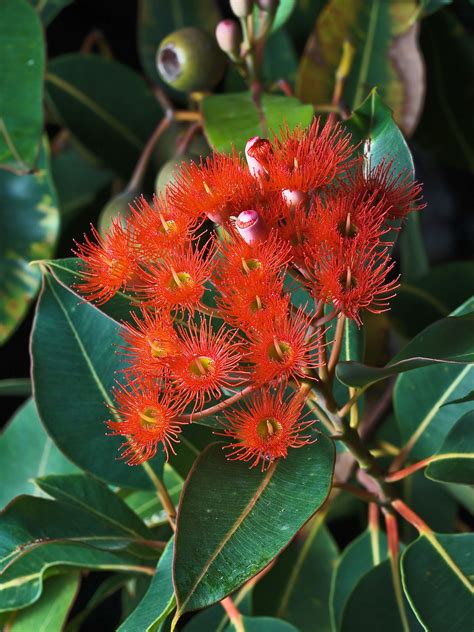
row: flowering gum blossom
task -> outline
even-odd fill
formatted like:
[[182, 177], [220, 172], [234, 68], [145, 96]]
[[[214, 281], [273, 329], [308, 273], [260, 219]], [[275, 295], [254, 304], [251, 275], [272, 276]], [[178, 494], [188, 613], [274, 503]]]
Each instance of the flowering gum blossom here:
[[252, 176], [259, 178], [266, 178], [267, 172], [265, 168], [255, 155], [260, 147], [270, 142], [257, 136], [255, 136], [248, 140], [245, 149], [245, 154], [249, 170]]
[[263, 241], [267, 238], [269, 233], [268, 228], [264, 221], [260, 216], [256, 210], [247, 210], [240, 213], [237, 218], [235, 225], [237, 230], [245, 242], [249, 245]]

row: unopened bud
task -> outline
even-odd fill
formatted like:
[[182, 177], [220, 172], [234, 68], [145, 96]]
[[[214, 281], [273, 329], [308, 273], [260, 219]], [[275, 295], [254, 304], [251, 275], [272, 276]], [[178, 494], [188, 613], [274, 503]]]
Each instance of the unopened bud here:
[[104, 236], [111, 226], [114, 221], [120, 220], [120, 221], [124, 227], [130, 215], [130, 204], [134, 201], [138, 194], [138, 190], [134, 189], [125, 189], [110, 199], [101, 211], [98, 220], [98, 229], [100, 234]]
[[298, 190], [285, 189], [281, 191], [282, 197], [284, 201], [290, 209], [294, 209], [301, 204], [306, 203], [308, 199], [308, 193]]
[[261, 10], [266, 12], [269, 13], [275, 13], [280, 3], [280, 0], [255, 0], [257, 5]]
[[255, 136], [248, 141], [245, 148], [245, 154], [250, 173], [255, 177], [260, 178], [265, 178], [267, 174], [266, 164], [270, 155], [273, 151], [271, 143], [266, 139]]
[[237, 17], [246, 17], [251, 14], [253, 7], [253, 0], [230, 0], [230, 5], [233, 12]]
[[242, 238], [247, 244], [251, 245], [255, 243], [263, 241], [268, 237], [269, 231], [268, 227], [263, 219], [256, 210], [246, 210], [239, 214], [235, 223], [236, 228]]
[[230, 19], [220, 21], [216, 28], [216, 36], [217, 42], [222, 51], [233, 56], [238, 55], [242, 38], [240, 28], [237, 22]]

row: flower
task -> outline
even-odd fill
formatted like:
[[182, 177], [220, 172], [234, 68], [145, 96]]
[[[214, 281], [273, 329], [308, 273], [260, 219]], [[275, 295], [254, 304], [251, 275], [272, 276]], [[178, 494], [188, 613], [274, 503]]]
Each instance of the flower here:
[[169, 313], [158, 310], [154, 312], [142, 308], [139, 315], [133, 311], [132, 316], [135, 325], [128, 323], [123, 323], [123, 337], [127, 345], [123, 351], [129, 361], [129, 367], [127, 371], [140, 376], [157, 377], [167, 370], [169, 361], [177, 352], [178, 338], [172, 324], [172, 320]]
[[183, 410], [182, 400], [169, 387], [159, 382], [129, 383], [127, 388], [121, 385], [113, 391], [116, 404], [112, 409], [122, 421], [108, 420], [107, 425], [111, 431], [109, 435], [119, 435], [128, 438], [121, 446], [123, 450], [121, 458], [126, 459], [129, 465], [139, 465], [156, 455], [160, 443], [168, 460], [169, 452], [175, 453], [174, 444], [179, 442], [178, 437], [183, 425], [178, 416]]
[[91, 230], [94, 242], [85, 234], [83, 244], [76, 243], [75, 254], [82, 260], [81, 271], [81, 280], [74, 286], [90, 300], [102, 304], [111, 299], [119, 290], [124, 289], [133, 278], [137, 269], [137, 258], [133, 238], [128, 226], [123, 227], [119, 218], [113, 221], [106, 235], [102, 237], [92, 225]]
[[246, 462], [251, 462], [250, 467], [255, 467], [260, 463], [262, 471], [267, 468], [278, 458], [285, 458], [289, 448], [297, 448], [316, 440], [309, 435], [302, 434], [316, 420], [302, 421], [301, 416], [304, 400], [296, 395], [290, 399], [284, 400], [280, 391], [274, 394], [265, 390], [260, 392], [245, 406], [226, 414], [226, 420], [223, 424], [223, 431], [218, 433], [234, 440], [225, 446], [224, 450], [228, 451], [227, 458], [231, 460], [240, 460]]
[[230, 389], [242, 383], [243, 371], [238, 371], [241, 358], [240, 345], [235, 339], [236, 331], [229, 331], [224, 324], [217, 331], [213, 331], [213, 320], [202, 318], [199, 323], [190, 322], [187, 327], [179, 327], [178, 332], [179, 341], [176, 355], [170, 360], [171, 378], [182, 394], [182, 398], [187, 402], [194, 401], [194, 408], [200, 407], [212, 397], [219, 398], [223, 388]]
[[282, 318], [275, 321], [271, 320], [266, 321], [259, 330], [249, 332], [249, 349], [246, 357], [248, 361], [254, 365], [252, 379], [257, 386], [262, 386], [266, 384], [273, 384], [279, 381], [285, 383], [291, 378], [297, 380], [304, 377], [308, 370], [318, 365], [315, 356], [321, 341], [321, 334], [312, 333], [309, 329], [308, 317], [300, 307], [293, 313], [288, 313]]

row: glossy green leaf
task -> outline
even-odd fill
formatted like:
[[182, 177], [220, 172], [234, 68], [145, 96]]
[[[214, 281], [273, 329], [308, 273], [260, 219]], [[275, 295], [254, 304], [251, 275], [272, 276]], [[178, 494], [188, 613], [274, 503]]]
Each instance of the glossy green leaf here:
[[51, 169], [53, 178], [57, 192], [60, 212], [63, 223], [67, 223], [93, 203], [99, 193], [108, 187], [112, 182], [113, 174], [110, 170], [104, 169], [92, 164], [73, 146], [72, 146], [52, 158]]
[[11, 632], [62, 632], [67, 616], [76, 596], [80, 582], [80, 574], [75, 572], [53, 576], [45, 582], [44, 589], [41, 598], [33, 605], [18, 612], [10, 629]]
[[[412, 458], [420, 459], [433, 455], [441, 446], [448, 433], [462, 414], [472, 409], [470, 402], [448, 406], [444, 406], [448, 401], [461, 398], [474, 389], [474, 366], [470, 364], [440, 364], [419, 369], [408, 375], [400, 375], [397, 379], [394, 392], [394, 408], [403, 443], [409, 446]], [[435, 337], [432, 343], [439, 348], [449, 346], [454, 350], [458, 341], [454, 334], [444, 339], [444, 330], [442, 330], [437, 341]], [[453, 312], [453, 316], [471, 311], [474, 299], [472, 299]], [[470, 329], [464, 332], [461, 343], [465, 343], [468, 348], [474, 329], [471, 323]], [[444, 320], [460, 321], [460, 318], [449, 318]], [[437, 327], [435, 323], [425, 332]], [[415, 338], [414, 343], [423, 333]]]
[[[227, 614], [221, 603], [219, 603], [197, 612], [183, 628], [183, 632], [206, 632], [210, 630], [217, 632], [234, 632], [235, 628], [231, 623]], [[244, 616], [250, 616], [252, 613], [253, 589], [247, 584], [234, 594], [231, 597], [240, 614]]]
[[65, 126], [85, 148], [124, 178], [128, 178], [146, 142], [162, 116], [162, 111], [142, 77], [127, 67], [115, 61], [94, 55], [68, 54], [54, 59], [50, 62], [46, 76], [46, 94], [48, 103], [60, 123]]
[[265, 80], [269, 82], [274, 82], [283, 79], [293, 83], [295, 77], [298, 65], [298, 59], [291, 40], [285, 29], [281, 29], [271, 35], [266, 43], [262, 68], [262, 73]]
[[[289, 19], [295, 7], [297, 0], [279, 0], [277, 10], [272, 23], [271, 32], [274, 32], [281, 28]], [[261, 14], [259, 7], [255, 4], [253, 12], [253, 23], [255, 32], [258, 35], [263, 25], [261, 19], [266, 20], [267, 14], [265, 13]]]
[[408, 216], [401, 232], [400, 242], [401, 272], [404, 281], [410, 283], [415, 281], [421, 278], [427, 274], [429, 270], [429, 263], [422, 236], [420, 218], [418, 213], [410, 213]]
[[0, 345], [8, 338], [25, 315], [31, 301], [39, 288], [41, 276], [39, 270], [28, 265], [31, 260], [51, 257], [53, 252], [59, 229], [59, 217], [56, 194], [50, 174], [48, 150], [45, 144], [41, 150], [37, 170], [34, 174], [19, 176], [0, 170], [0, 221], [2, 228], [0, 235]]
[[[416, 141], [440, 162], [474, 172], [474, 121], [472, 115], [474, 107], [474, 85], [465, 79], [474, 73], [474, 43], [468, 26], [450, 10], [442, 10], [423, 21], [421, 33], [421, 43], [426, 65], [426, 75], [427, 90], [423, 114], [415, 136]], [[463, 85], [462, 96], [458, 92]]]
[[374, 567], [380, 564], [387, 556], [387, 543], [385, 534], [381, 531], [366, 530], [345, 548], [338, 560], [332, 579], [330, 602], [331, 621], [334, 630], [340, 630], [342, 621], [343, 611], [350, 596], [360, 579]]
[[298, 125], [306, 126], [312, 120], [313, 110], [311, 106], [302, 104], [298, 99], [291, 97], [263, 94], [262, 99], [262, 106], [263, 118], [260, 118], [250, 93], [241, 93], [212, 95], [205, 97], [202, 103], [202, 111], [204, 119], [204, 131], [209, 142], [215, 150], [229, 152], [234, 145], [238, 152], [243, 150], [248, 139], [256, 135], [267, 136], [270, 131], [278, 133], [280, 127], [286, 123], [291, 129]]
[[423, 629], [417, 623], [416, 619], [412, 613], [408, 602], [403, 597], [403, 613], [402, 615], [395, 596], [390, 561], [385, 560], [367, 572], [357, 583], [354, 589], [348, 598], [343, 612], [340, 627], [341, 632], [355, 632], [361, 630], [365, 632], [380, 632], [382, 623], [384, 632], [399, 632], [403, 630], [413, 632]]
[[[121, 438], [106, 435], [105, 421], [110, 418], [111, 390], [124, 366], [124, 357], [116, 353], [118, 347], [123, 344], [120, 334], [120, 325], [91, 304], [80, 300], [78, 296], [63, 286], [52, 275], [46, 274], [36, 315], [32, 337], [33, 378], [35, 398], [40, 416], [48, 432], [63, 453], [81, 468], [110, 483], [133, 488], [152, 488], [152, 484], [142, 467], [131, 467], [118, 458]], [[160, 473], [164, 455], [158, 454], [150, 463], [156, 471]]]
[[[445, 632], [449, 630], [467, 631], [471, 629], [474, 618], [474, 604], [472, 578], [474, 574], [474, 558], [472, 554], [474, 543], [474, 534], [429, 534], [421, 536], [406, 548], [401, 557], [403, 586], [413, 608], [424, 628], [433, 632]], [[436, 607], [432, 600], [436, 595]]]
[[[474, 262], [467, 261], [465, 262], [455, 262], [433, 267], [428, 274], [412, 283], [408, 283], [403, 276], [401, 285], [397, 291], [397, 296], [392, 300], [389, 315], [391, 321], [399, 333], [408, 338], [412, 338], [423, 329], [438, 319], [448, 316], [457, 306], [461, 304], [474, 294]], [[452, 279], [456, 279], [456, 283], [452, 283]]]
[[378, 87], [385, 102], [394, 110], [396, 119], [407, 133], [413, 130], [420, 113], [423, 98], [422, 63], [420, 52], [416, 47], [416, 31], [413, 27], [413, 18], [416, 14], [417, 4], [414, 0], [355, 0], [349, 4], [344, 0], [329, 0], [318, 17], [313, 32], [308, 41], [300, 65], [297, 84], [297, 95], [304, 101], [314, 103], [332, 103], [336, 71], [341, 61], [343, 43], [348, 39], [354, 48], [354, 55], [348, 76], [344, 84], [342, 102], [352, 110], [358, 107], [372, 88]]
[[30, 378], [13, 378], [9, 379], [4, 379], [0, 380], [0, 396], [4, 396], [9, 397], [13, 396], [18, 397], [27, 397], [31, 395], [31, 382]]
[[64, 632], [80, 632], [83, 623], [94, 611], [101, 603], [120, 589], [129, 580], [127, 575], [119, 573], [114, 573], [106, 578], [95, 590], [95, 591], [85, 606], [72, 619], [68, 621], [67, 625], [64, 630]]
[[354, 362], [340, 362], [336, 370], [336, 375], [343, 383], [354, 386], [367, 386], [387, 377], [431, 365], [443, 364], [440, 370], [462, 371], [468, 367], [451, 367], [447, 364], [462, 365], [474, 362], [474, 312], [470, 311], [474, 308], [474, 298], [466, 302], [461, 311], [454, 311], [452, 316], [438, 321], [431, 325], [419, 334], [402, 349], [386, 366], [381, 368], [369, 366]]
[[291, 539], [309, 517], [319, 508], [326, 498], [330, 488], [334, 463], [334, 447], [332, 441], [321, 434], [315, 443], [291, 451], [286, 459], [280, 459], [264, 473], [257, 468], [249, 469], [247, 464], [228, 461], [222, 450], [222, 444], [215, 444], [206, 449], [196, 461], [185, 484], [178, 514], [174, 575], [176, 593], [180, 613], [206, 606], [221, 599], [264, 568]]
[[0, 165], [22, 172], [33, 168], [37, 159], [43, 123], [42, 93], [45, 62], [45, 48], [41, 23], [37, 14], [31, 5], [25, 0], [3, 0], [0, 4], [0, 57], [2, 61], [2, 71], [0, 75]]
[[16, 496], [23, 494], [37, 494], [38, 490], [34, 485], [32, 479], [49, 474], [64, 474], [78, 472], [77, 468], [59, 451], [45, 431], [38, 416], [34, 402], [30, 400], [16, 412], [9, 424], [0, 436], [0, 479], [2, 483], [0, 487], [0, 508], [4, 507]]
[[190, 26], [200, 28], [213, 35], [217, 24], [221, 17], [218, 7], [218, 3], [214, 0], [199, 0], [199, 2], [190, 2], [186, 0], [174, 0], [170, 3], [166, 0], [139, 0], [138, 7], [138, 47], [141, 63], [148, 77], [152, 82], [160, 85], [173, 96], [177, 95], [182, 98], [182, 94], [172, 89], [162, 81], [157, 71], [156, 60], [156, 54], [162, 39], [173, 31]]
[[[148, 524], [157, 524], [167, 522], [167, 516], [155, 491], [136, 490], [127, 495], [124, 499], [128, 506], [143, 520]], [[163, 474], [163, 482], [175, 506], [179, 504], [179, 499], [184, 482], [180, 475], [175, 472], [168, 463], [165, 463]]]
[[[298, 629], [289, 623], [272, 617], [250, 617], [244, 616], [240, 619], [242, 620], [243, 629], [247, 632], [298, 632]], [[230, 626], [229, 632], [235, 630], [235, 626]]]
[[314, 622], [318, 621], [318, 632], [330, 631], [329, 600], [330, 585], [338, 552], [337, 545], [323, 522], [324, 517], [317, 515], [298, 535], [279, 557], [274, 567], [259, 581], [254, 590], [253, 601], [255, 614], [264, 615], [272, 615], [290, 622], [301, 632], [314, 632]]
[[134, 542], [140, 543], [143, 539], [140, 533], [132, 533], [119, 522], [73, 503], [28, 496], [21, 496], [11, 503], [0, 516], [0, 538], [2, 542], [0, 561], [0, 611], [22, 608], [36, 601], [41, 594], [43, 579], [52, 574], [55, 567], [70, 566], [129, 572], [151, 573], [151, 569], [143, 564], [141, 554], [143, 547], [139, 548]]
[[118, 632], [157, 632], [168, 615], [171, 613], [175, 606], [175, 601], [172, 577], [173, 538], [168, 543], [159, 561], [151, 583], [144, 597], [136, 608], [118, 628]]
[[429, 15], [427, 14], [433, 13], [446, 6], [452, 3], [452, 0], [421, 0], [420, 4], [424, 15]]
[[474, 412], [472, 409], [461, 417], [449, 432], [440, 449], [435, 455], [425, 471], [426, 476], [434, 480], [455, 483], [470, 484], [474, 484]]

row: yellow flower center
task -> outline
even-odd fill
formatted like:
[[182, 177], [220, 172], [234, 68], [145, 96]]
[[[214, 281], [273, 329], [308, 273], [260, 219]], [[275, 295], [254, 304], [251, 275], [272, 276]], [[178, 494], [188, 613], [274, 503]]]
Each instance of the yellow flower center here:
[[256, 431], [259, 437], [265, 440], [269, 440], [276, 434], [280, 432], [282, 427], [279, 421], [274, 418], [270, 417], [263, 419], [257, 424]]
[[291, 346], [288, 342], [283, 341], [279, 341], [275, 336], [272, 343], [269, 346], [267, 351], [269, 359], [274, 362], [283, 363], [287, 362], [291, 358], [293, 354], [293, 350]]
[[215, 370], [215, 363], [213, 359], [207, 356], [196, 356], [190, 363], [188, 367], [191, 374], [197, 377], [206, 377], [213, 374]]
[[156, 430], [157, 426], [161, 425], [165, 421], [164, 416], [162, 410], [156, 407], [152, 406], [147, 406], [138, 413], [141, 427], [145, 430]]

